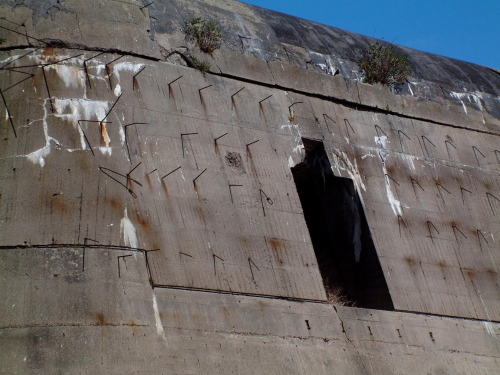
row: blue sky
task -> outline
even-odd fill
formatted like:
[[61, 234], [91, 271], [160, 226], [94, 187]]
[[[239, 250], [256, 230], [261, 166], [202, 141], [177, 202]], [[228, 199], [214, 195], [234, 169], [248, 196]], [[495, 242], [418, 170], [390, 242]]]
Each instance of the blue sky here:
[[243, 0], [247, 3], [289, 14], [365, 35], [378, 38], [401, 45], [499, 69], [500, 65], [500, 0], [373, 0], [271, 0]]

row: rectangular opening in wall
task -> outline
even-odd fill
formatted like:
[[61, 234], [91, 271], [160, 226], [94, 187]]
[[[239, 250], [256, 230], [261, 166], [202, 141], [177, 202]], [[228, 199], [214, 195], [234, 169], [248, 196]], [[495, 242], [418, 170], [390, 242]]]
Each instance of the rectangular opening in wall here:
[[303, 139], [306, 154], [303, 162], [292, 168], [292, 172], [299, 196], [329, 301], [342, 304], [374, 309], [395, 310], [370, 232], [360, 199], [351, 179], [334, 176], [323, 142]]

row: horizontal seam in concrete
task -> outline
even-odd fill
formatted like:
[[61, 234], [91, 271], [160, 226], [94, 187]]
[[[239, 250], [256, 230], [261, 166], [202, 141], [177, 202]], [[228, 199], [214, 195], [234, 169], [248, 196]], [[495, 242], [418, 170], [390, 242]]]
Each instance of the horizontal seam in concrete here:
[[221, 334], [238, 335], [256, 337], [262, 338], [265, 337], [270, 337], [284, 339], [284, 340], [291, 339], [296, 339], [301, 341], [318, 340], [322, 340], [326, 342], [333, 341], [344, 341], [340, 338], [331, 338], [315, 336], [295, 336], [289, 335], [267, 334], [259, 333], [244, 331], [232, 331], [214, 330], [212, 331], [204, 329], [165, 326], [168, 329], [192, 331], [196, 332]]
[[[190, 291], [196, 291], [206, 293], [247, 296], [257, 298], [263, 298], [279, 300], [286, 300], [295, 302], [310, 303], [315, 303], [329, 306], [333, 306], [323, 300], [308, 299], [273, 295], [269, 295], [249, 293], [228, 291], [180, 286], [176, 286], [163, 284], [156, 284], [150, 279], [150, 284], [152, 288], [181, 290]], [[81, 248], [89, 248], [128, 251], [142, 252], [146, 254], [151, 250], [113, 245], [67, 244], [47, 244], [43, 245], [8, 245], [0, 246], [0, 250], [31, 249], [29, 248], [40, 249], [58, 249]], [[422, 316], [436, 317], [478, 322], [485, 323], [500, 323], [500, 321], [493, 320], [489, 321], [476, 318], [455, 316], [433, 313], [428, 313], [406, 310], [385, 310], [371, 309], [378, 311], [385, 311]], [[150, 266], [146, 264], [147, 269]]]
[[6, 245], [0, 246], [0, 250], [28, 249], [32, 248], [35, 249], [57, 249], [80, 248], [87, 248], [106, 249], [124, 251], [143, 252], [154, 251], [152, 250], [115, 245], [110, 245], [100, 244], [96, 245], [92, 244], [80, 244], [54, 244], [24, 245]]
[[[262, 334], [251, 332], [239, 331], [231, 331], [211, 330], [191, 328], [164, 326], [166, 329], [180, 331], [185, 331], [216, 334], [242, 336], [246, 337], [267, 338], [275, 338], [284, 340], [288, 340], [292, 339], [302, 341], [306, 341], [321, 340], [328, 343], [332, 341], [349, 342], [338, 338], [331, 338], [315, 336], [296, 336], [288, 335], [266, 334]], [[22, 326], [20, 325], [0, 327], [0, 330], [31, 329], [32, 328], [62, 328], [85, 327], [126, 327], [155, 328], [153, 326], [138, 324], [107, 324], [87, 324], [89, 325], [77, 324], [49, 325], [28, 325]], [[354, 342], [373, 342], [394, 345], [403, 345], [415, 348], [420, 348], [426, 350], [435, 350], [435, 349], [421, 345], [394, 342], [372, 339], [374, 340], [359, 339]], [[476, 355], [482, 357], [495, 359], [500, 357], [493, 356], [455, 349], [441, 348], [440, 350], [451, 353], [466, 354]], [[358, 350], [355, 346], [356, 352]]]
[[[289, 87], [276, 84], [270, 84], [246, 78], [225, 73], [207, 72], [208, 74], [242, 82], [253, 84], [260, 86], [292, 92], [298, 94], [331, 102], [359, 110], [396, 116], [398, 117], [417, 120], [443, 126], [497, 136], [500, 136], [500, 133], [466, 127], [459, 126], [448, 123], [441, 122], [421, 117], [406, 115], [401, 113], [385, 110], [384, 109], [342, 99], [331, 96], [299, 90]], [[82, 45], [69, 45], [64, 42], [55, 40], [50, 43], [45, 41], [41, 41], [47, 44], [45, 47], [51, 47], [69, 49], [75, 49], [85, 51], [94, 51], [120, 54], [124, 56], [130, 56], [151, 61], [169, 63], [164, 60], [150, 56], [117, 49], [113, 49], [96, 47], [89, 47]], [[36, 48], [35, 44], [28, 46], [12, 46], [0, 48], [0, 52], [17, 49], [32, 48]], [[173, 53], [183, 54], [175, 50]]]
[[237, 295], [253, 297], [270, 299], [285, 300], [297, 302], [308, 302], [326, 304], [326, 300], [309, 299], [305, 298], [284, 296], [252, 293], [229, 291], [205, 288], [199, 288], [180, 286], [161, 284], [153, 284], [153, 288], [166, 289], [171, 289], [191, 291], [195, 291], [207, 293]]
[[384, 109], [342, 99], [322, 94], [308, 92], [276, 84], [270, 84], [224, 73], [217, 73], [209, 72], [210, 74], [247, 83], [253, 84], [265, 87], [287, 91], [302, 95], [327, 101], [346, 106], [347, 107], [365, 111], [390, 115], [413, 120], [423, 121], [434, 124], [444, 126], [486, 134], [500, 136], [500, 133], [466, 127], [459, 126], [448, 123], [441, 122], [421, 117], [413, 116], [391, 111], [385, 110]]
[[153, 328], [155, 327], [145, 324], [141, 324], [119, 323], [105, 323], [85, 324], [81, 324], [75, 323], [73, 324], [38, 324], [18, 325], [0, 326], [0, 330], [16, 329], [39, 328], [49, 328], [72, 327], [98, 327], [102, 326], [123, 327], [149, 327]]

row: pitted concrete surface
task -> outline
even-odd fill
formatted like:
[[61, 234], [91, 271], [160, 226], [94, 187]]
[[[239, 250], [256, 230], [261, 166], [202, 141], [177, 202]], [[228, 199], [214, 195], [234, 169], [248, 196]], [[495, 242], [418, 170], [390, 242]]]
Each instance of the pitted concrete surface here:
[[[443, 374], [498, 373], [500, 323], [499, 252], [500, 218], [499, 74], [487, 68], [406, 49], [413, 66], [409, 84], [397, 91], [361, 83], [356, 61], [369, 38], [232, 1], [175, 1], [143, 2], [2, 2], [0, 36], [6, 39], [1, 52], [0, 251], [0, 333], [2, 373], [261, 373]], [[305, 159], [304, 139], [323, 143], [334, 176], [350, 178], [358, 192], [395, 312], [328, 304], [313, 246], [291, 169]], [[196, 16], [219, 21], [223, 30], [223, 47], [211, 57], [196, 52], [179, 29], [184, 21]], [[186, 66], [184, 57], [190, 52], [212, 64], [208, 75]]]

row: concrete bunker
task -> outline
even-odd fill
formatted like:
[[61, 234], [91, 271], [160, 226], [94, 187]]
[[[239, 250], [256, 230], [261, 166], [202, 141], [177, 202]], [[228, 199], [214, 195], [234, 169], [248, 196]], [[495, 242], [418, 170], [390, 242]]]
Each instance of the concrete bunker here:
[[334, 176], [332, 169], [322, 142], [303, 138], [305, 153], [305, 160], [291, 169], [297, 189], [327, 295], [330, 302], [366, 308], [389, 310], [395, 310], [371, 235], [362, 204], [351, 179]]

